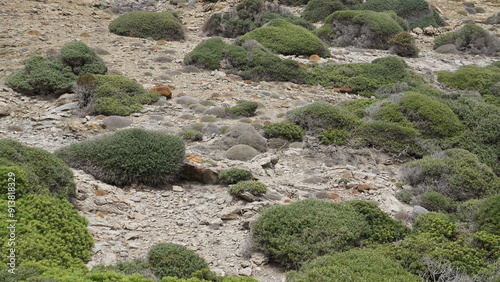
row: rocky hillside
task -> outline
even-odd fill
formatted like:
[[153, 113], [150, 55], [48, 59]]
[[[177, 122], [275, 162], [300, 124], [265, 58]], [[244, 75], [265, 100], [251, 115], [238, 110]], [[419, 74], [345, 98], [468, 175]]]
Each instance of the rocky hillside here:
[[[267, 261], [266, 256], [253, 248], [250, 238], [249, 222], [255, 220], [259, 208], [273, 204], [288, 203], [307, 198], [326, 199], [335, 202], [354, 199], [366, 200], [376, 203], [383, 210], [402, 221], [411, 218], [413, 208], [398, 201], [394, 196], [401, 188], [400, 167], [413, 158], [384, 152], [375, 148], [351, 148], [346, 146], [324, 145], [314, 136], [306, 136], [303, 142], [269, 146], [268, 150], [247, 161], [228, 160], [225, 140], [227, 131], [250, 124], [260, 128], [264, 125], [283, 121], [287, 113], [302, 106], [319, 101], [337, 104], [362, 97], [337, 88], [282, 82], [251, 81], [219, 70], [210, 71], [183, 64], [184, 57], [207, 37], [201, 31], [206, 20], [213, 14], [235, 6], [238, 1], [220, 1], [216, 3], [192, 1], [59, 0], [17, 1], [0, 0], [0, 14], [2, 21], [0, 32], [0, 138], [9, 138], [30, 146], [42, 148], [51, 152], [76, 142], [127, 127], [155, 130], [176, 135], [184, 129], [202, 129], [202, 140], [187, 142], [187, 161], [198, 175], [205, 171], [217, 173], [227, 168], [236, 167], [250, 170], [256, 179], [267, 185], [269, 191], [258, 201], [237, 200], [228, 194], [226, 187], [205, 178], [201, 181], [183, 180], [157, 189], [134, 185], [121, 188], [106, 184], [80, 170], [74, 170], [78, 194], [71, 200], [82, 216], [89, 220], [89, 229], [96, 242], [88, 267], [144, 257], [151, 246], [160, 242], [181, 243], [202, 256], [216, 274], [252, 276], [260, 281], [284, 281], [284, 269]], [[45, 98], [21, 95], [5, 85], [5, 77], [22, 68], [31, 55], [54, 56], [66, 43], [80, 40], [95, 50], [108, 66], [108, 74], [121, 74], [138, 82], [147, 88], [168, 84], [173, 94], [145, 107], [141, 111], [126, 117], [112, 117], [82, 114], [77, 108], [77, 97], [71, 93]], [[436, 71], [455, 71], [465, 65], [487, 66], [500, 59], [492, 56], [445, 53], [438, 53], [433, 50], [434, 38], [440, 34], [459, 29], [467, 22], [473, 21], [500, 36], [499, 25], [484, 24], [484, 20], [500, 10], [499, 1], [475, 1], [480, 13], [472, 13], [469, 6], [454, 0], [431, 0], [432, 4], [447, 21], [447, 25], [439, 28], [414, 29], [413, 34], [421, 54], [415, 58], [403, 58], [410, 68], [431, 84], [437, 85]], [[120, 36], [108, 31], [108, 24], [125, 11], [136, 10], [162, 11], [168, 9], [178, 12], [187, 38], [178, 42]], [[391, 55], [389, 51], [348, 47], [329, 47], [332, 58], [319, 58], [318, 62], [355, 63], [368, 63], [375, 59]], [[243, 100], [258, 102], [257, 115], [247, 118], [227, 118], [217, 113], [217, 107], [230, 107]], [[310, 63], [309, 56], [283, 56], [305, 64]], [[289, 7], [297, 16], [304, 7]]]

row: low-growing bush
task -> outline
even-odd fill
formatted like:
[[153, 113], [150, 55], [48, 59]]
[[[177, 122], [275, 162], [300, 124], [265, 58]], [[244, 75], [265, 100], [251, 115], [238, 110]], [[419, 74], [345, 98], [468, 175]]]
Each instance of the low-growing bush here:
[[307, 20], [313, 22], [317, 22], [322, 21], [331, 14], [337, 11], [349, 9], [354, 8], [361, 3], [361, 1], [355, 0], [356, 1], [328, 0], [310, 0], [307, 4], [302, 13], [302, 17]]
[[234, 168], [229, 168], [231, 169], [224, 170], [220, 172], [218, 176], [221, 183], [228, 184], [235, 184], [241, 181], [251, 180], [253, 177], [252, 173], [249, 171], [244, 169]]
[[316, 131], [331, 128], [348, 129], [353, 128], [360, 124], [360, 122], [357, 117], [351, 114], [351, 113], [340, 107], [331, 105], [327, 103], [318, 102], [304, 106], [293, 111], [287, 115], [287, 120], [302, 127], [307, 130]]
[[49, 195], [58, 198], [65, 198], [75, 195], [75, 185], [71, 169], [59, 158], [43, 149], [25, 146], [16, 141], [8, 139], [0, 139], [0, 183], [5, 183], [1, 187], [2, 194], [8, 193], [8, 178], [13, 178], [8, 173], [14, 173], [15, 177], [16, 198], [20, 198], [27, 194], [40, 194]]
[[318, 200], [307, 199], [287, 205], [280, 205], [269, 207], [261, 211], [260, 216], [252, 223], [253, 237], [256, 246], [278, 263], [285, 266], [299, 266], [309, 260], [316, 258], [329, 252], [346, 250], [358, 246], [364, 231], [368, 226], [363, 216], [347, 206]]
[[409, 273], [395, 260], [387, 257], [374, 250], [368, 249], [353, 249], [346, 252], [323, 256], [309, 262], [302, 266], [299, 271], [291, 271], [287, 273], [287, 281], [294, 282], [338, 281], [344, 282], [357, 281], [397, 281], [414, 282], [421, 281], [420, 278]]
[[143, 104], [148, 104], [156, 101], [160, 98], [157, 92], [148, 92], [143, 86], [131, 79], [118, 75], [95, 75], [87, 74], [80, 77], [75, 84], [74, 89], [79, 98], [79, 107], [85, 109], [91, 113], [96, 115], [100, 114], [107, 115], [116, 115], [125, 116], [141, 110]]
[[453, 212], [456, 208], [456, 203], [451, 198], [446, 196], [441, 193], [434, 191], [429, 191], [420, 195], [413, 200], [411, 204], [416, 204], [425, 208], [430, 211], [445, 212]]
[[496, 235], [500, 235], [500, 194], [498, 194], [487, 198], [480, 204], [478, 209], [475, 215], [477, 224], [479, 225], [479, 229]]
[[[58, 199], [45, 195], [32, 195], [27, 195], [16, 201], [15, 224], [15, 230], [6, 228], [13, 225], [6, 220], [11, 218], [7, 212], [1, 214], [0, 245], [3, 253], [10, 254], [13, 247], [9, 242], [11, 232], [15, 232], [15, 264], [19, 265], [26, 261], [42, 262], [67, 267], [74, 265], [80, 265], [87, 261], [92, 255], [90, 249], [94, 243], [92, 236], [86, 228], [88, 220], [78, 214], [72, 205], [65, 199]], [[0, 200], [2, 210], [8, 211], [7, 206], [13, 206], [6, 200]], [[5, 263], [9, 262], [9, 258], [5, 255], [2, 259]]]
[[158, 243], [149, 250], [147, 258], [151, 269], [155, 276], [161, 279], [161, 278], [171, 276], [181, 278], [190, 278], [193, 273], [204, 268], [208, 268], [208, 266], [204, 259], [199, 256], [198, 254], [182, 245], [170, 243]]
[[27, 95], [53, 95], [57, 96], [70, 91], [73, 84], [79, 75], [88, 73], [97, 74], [103, 74], [108, 70], [100, 57], [90, 48], [82, 42], [72, 42], [63, 46], [60, 55], [50, 58], [46, 58], [39, 56], [33, 56], [28, 59], [23, 69], [6, 77], [6, 85], [10, 87], [15, 91]]
[[329, 128], [319, 134], [320, 140], [323, 144], [327, 144], [342, 145], [346, 144], [352, 135], [352, 133], [344, 129], [341, 129]]
[[413, 229], [417, 234], [422, 233], [429, 233], [436, 236], [443, 236], [449, 239], [452, 239], [456, 237], [458, 233], [455, 224], [449, 220], [445, 214], [433, 212], [429, 212], [422, 214], [418, 215], [413, 224]]
[[331, 55], [325, 43], [318, 38], [308, 30], [302, 27], [294, 25], [283, 19], [275, 19], [263, 27], [258, 28], [237, 39], [240, 42], [250, 39], [254, 39], [270, 50], [285, 55], [311, 55], [316, 54], [322, 57], [327, 57]]
[[393, 219], [386, 213], [374, 204], [369, 202], [358, 200], [351, 200], [342, 203], [363, 216], [368, 225], [364, 232], [363, 239], [364, 237], [364, 243], [385, 243], [392, 242], [403, 239], [406, 235], [410, 233], [410, 229], [402, 224], [402, 223]]
[[434, 47], [435, 49], [443, 45], [450, 44], [454, 44], [459, 51], [471, 54], [476, 54], [493, 55], [500, 50], [500, 40], [478, 25], [471, 24], [467, 24], [457, 31], [443, 34], [437, 37], [434, 42]]
[[273, 124], [269, 124], [264, 126], [264, 133], [266, 138], [281, 138], [287, 140], [291, 142], [302, 141], [303, 135], [303, 128], [298, 125], [289, 123], [275, 123]]
[[461, 67], [456, 72], [438, 72], [438, 81], [443, 83], [447, 86], [454, 89], [476, 91], [483, 95], [492, 95], [500, 98], [500, 65], [496, 64], [491, 64], [491, 65], [484, 67], [470, 65]]
[[305, 20], [295, 16], [288, 10], [281, 7], [276, 3], [259, 0], [244, 0], [226, 13], [216, 13], [211, 16], [204, 25], [202, 29], [205, 34], [210, 36], [236, 37], [251, 31], [264, 25], [270, 21], [276, 19], [283, 19], [293, 24], [298, 25], [310, 30], [314, 28], [312, 24]]
[[371, 105], [378, 102], [380, 100], [376, 99], [355, 99], [357, 100], [348, 101], [341, 104], [342, 107], [356, 115], [360, 119], [365, 117], [366, 115], [366, 109]]
[[426, 192], [431, 189], [457, 201], [464, 201], [475, 198], [480, 198], [500, 192], [500, 180], [489, 167], [480, 162], [474, 154], [462, 149], [450, 149], [443, 152], [424, 157], [423, 159], [414, 161], [406, 165], [402, 171], [402, 180], [407, 183], [415, 187], [419, 186], [423, 188], [422, 192]]
[[402, 32], [395, 35], [387, 43], [391, 44], [390, 51], [400, 56], [405, 57], [418, 57], [419, 50], [416, 46], [415, 40], [410, 33], [406, 32]]
[[255, 115], [255, 111], [256, 111], [258, 107], [258, 103], [254, 102], [243, 102], [239, 104], [232, 107], [230, 107], [226, 108], [226, 111], [234, 115], [239, 116], [250, 117]]
[[140, 129], [125, 129], [111, 135], [103, 136], [73, 144], [62, 148], [56, 151], [56, 155], [64, 160], [73, 167], [81, 169], [107, 183], [117, 185], [126, 185], [134, 183], [140, 183], [153, 185], [160, 184], [170, 179], [175, 172], [180, 168], [183, 162], [185, 149], [184, 142], [178, 137]]
[[156, 40], [181, 40], [185, 38], [184, 32], [180, 20], [176, 14], [170, 11], [157, 12], [143, 11], [134, 11], [121, 15], [109, 24], [109, 30], [113, 33], [120, 35], [135, 37], [148, 38], [150, 37]]
[[344, 11], [338, 11], [329, 16], [325, 21], [325, 24], [332, 24], [335, 35], [334, 44], [342, 46], [355, 46], [360, 48], [389, 49], [391, 45], [387, 42], [397, 34], [404, 31], [407, 28], [400, 25], [405, 25], [405, 21], [396, 16], [395, 12], [378, 12], [363, 10], [346, 10]]
[[201, 131], [191, 129], [187, 129], [180, 132], [179, 135], [182, 139], [189, 141], [200, 141], [203, 139], [203, 135]]
[[241, 181], [235, 184], [230, 186], [228, 189], [229, 194], [235, 197], [240, 197], [243, 193], [247, 192], [255, 196], [259, 196], [267, 192], [267, 188], [265, 184], [262, 183], [257, 181], [253, 181], [249, 180], [250, 181]]
[[424, 28], [430, 26], [436, 27], [443, 26], [445, 23], [437, 11], [425, 0], [370, 0], [361, 5], [360, 9], [381, 12], [392, 10], [400, 17], [408, 21], [409, 29], [412, 29], [416, 27]]

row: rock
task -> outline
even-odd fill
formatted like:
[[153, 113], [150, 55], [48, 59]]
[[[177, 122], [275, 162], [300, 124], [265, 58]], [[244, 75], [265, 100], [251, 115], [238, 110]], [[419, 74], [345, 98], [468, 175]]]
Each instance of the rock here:
[[259, 198], [252, 194], [248, 192], [244, 192], [240, 194], [239, 197], [249, 202], [253, 202], [258, 200]]
[[202, 130], [203, 135], [206, 136], [219, 135], [222, 133], [220, 129], [217, 125], [213, 123], [210, 123], [206, 125]]
[[312, 176], [314, 177], [310, 177], [302, 180], [303, 183], [312, 184], [324, 183], [325, 181], [326, 180], [322, 177], [316, 176]]
[[242, 208], [239, 206], [231, 206], [233, 207], [229, 207], [225, 208], [219, 212], [219, 218], [221, 218], [223, 220], [234, 220], [239, 218], [242, 211]]
[[175, 101], [176, 103], [188, 106], [192, 104], [199, 104], [199, 100], [196, 98], [189, 96], [184, 96], [177, 98]]
[[241, 144], [240, 144], [232, 146], [227, 152], [226, 150], [225, 157], [228, 159], [233, 160], [248, 161], [252, 159], [259, 154], [259, 151], [247, 145]]
[[258, 252], [254, 252], [256, 253], [252, 253], [251, 258], [250, 257], [251, 262], [258, 266], [261, 266], [267, 263], [268, 262], [268, 258], [264, 253]]
[[78, 108], [78, 106], [76, 102], [74, 102], [65, 104], [62, 105], [52, 109], [51, 111], [55, 113], [57, 113], [65, 111], [73, 110]]
[[184, 192], [184, 190], [181, 186], [175, 185], [173, 185], [172, 188], [173, 191], [176, 192]]
[[267, 151], [267, 140], [261, 135], [257, 131], [254, 126], [250, 124], [242, 123], [237, 123], [231, 127], [225, 135], [221, 138], [220, 143], [225, 149], [232, 147], [232, 146], [241, 144], [250, 146], [257, 150], [261, 152]]
[[267, 153], [263, 153], [265, 154], [258, 155], [254, 158], [252, 159], [252, 163], [256, 163], [260, 165], [263, 169], [269, 169], [267, 168], [273, 169], [278, 162], [279, 161], [279, 157], [273, 154]]
[[436, 29], [432, 26], [427, 26], [429, 27], [425, 27], [423, 30], [426, 35], [428, 35], [432, 36], [436, 34]]
[[429, 212], [428, 210], [420, 206], [414, 206], [412, 210], [410, 215], [411, 219], [415, 220], [417, 216], [421, 214]]
[[226, 110], [224, 107], [218, 106], [214, 106], [216, 107], [212, 107], [205, 110], [204, 113], [206, 115], [211, 115], [220, 118], [224, 118], [227, 114]]
[[1, 102], [0, 103], [0, 117], [2, 116], [6, 116], [10, 115], [11, 109], [11, 108], [7, 103]]
[[136, 232], [129, 232], [124, 235], [125, 240], [130, 240], [139, 239], [141, 234], [142, 233]]
[[321, 58], [317, 55], [311, 55], [310, 57], [309, 55], [309, 60], [312, 61], [319, 61]]
[[103, 127], [108, 130], [112, 130], [126, 127], [131, 125], [132, 124], [132, 120], [128, 118], [119, 116], [110, 116], [103, 119]]
[[447, 44], [440, 46], [434, 50], [436, 53], [447, 54], [460, 54], [461, 52], [457, 50], [456, 46], [453, 44]]
[[423, 34], [423, 30], [419, 27], [417, 27], [412, 30], [415, 34], [419, 35]]
[[161, 85], [149, 89], [150, 92], [154, 92], [158, 93], [158, 95], [166, 97], [167, 99], [171, 99], [172, 97], [172, 90], [176, 88], [175, 87], [170, 85]]
[[247, 268], [243, 268], [238, 271], [238, 274], [242, 276], [250, 276], [252, 275], [252, 271], [251, 267], [245, 267]]
[[218, 182], [218, 173], [211, 167], [214, 162], [208, 159], [196, 156], [188, 156], [185, 161], [181, 174], [183, 177], [189, 180], [195, 180], [205, 184], [214, 184]]
[[69, 103], [76, 102], [77, 98], [77, 96], [76, 94], [72, 94], [66, 93], [67, 94], [63, 94], [60, 96], [58, 98], [55, 102], [56, 106], [64, 105], [65, 104]]
[[273, 191], [270, 191], [268, 188], [268, 190], [263, 196], [263, 198], [270, 200], [277, 201], [281, 201], [279, 200], [283, 199], [283, 196], [277, 192]]

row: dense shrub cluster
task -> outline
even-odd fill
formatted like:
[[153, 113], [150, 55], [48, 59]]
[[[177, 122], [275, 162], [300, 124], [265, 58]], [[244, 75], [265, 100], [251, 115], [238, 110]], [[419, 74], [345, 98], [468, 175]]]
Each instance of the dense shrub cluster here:
[[347, 86], [351, 88], [353, 93], [369, 97], [373, 96], [376, 90], [383, 87], [389, 89], [395, 84], [399, 82], [406, 82], [411, 84], [415, 84], [416, 79], [411, 76], [404, 61], [396, 57], [383, 57], [372, 61], [371, 63], [355, 63], [339, 65], [337, 64], [325, 64], [313, 66], [311, 75], [307, 82], [311, 84], [317, 84], [329, 87], [336, 87]]
[[8, 173], [12, 171], [15, 175], [16, 191], [16, 197], [18, 198], [28, 194], [40, 194], [49, 195], [58, 198], [66, 198], [75, 194], [75, 184], [73, 180], [73, 174], [69, 167], [60, 159], [54, 155], [42, 149], [25, 146], [13, 140], [7, 139], [0, 139], [0, 184], [6, 184], [1, 186], [0, 190], [4, 196], [7, 192], [7, 187]]
[[6, 81], [7, 85], [17, 92], [27, 95], [59, 95], [70, 91], [73, 84], [79, 75], [88, 73], [99, 74], [104, 74], [107, 70], [107, 68], [102, 60], [95, 52], [82, 42], [72, 42], [63, 46], [60, 55], [50, 58], [46, 58], [39, 56], [33, 56], [29, 58], [25, 65], [24, 69], [7, 76]]
[[292, 123], [296, 124], [309, 131], [319, 131], [331, 128], [355, 128], [360, 122], [357, 117], [340, 107], [325, 103], [318, 102], [316, 103], [310, 104], [297, 109], [291, 112], [287, 116], [287, 120]]
[[359, 0], [310, 0], [307, 4], [302, 13], [302, 17], [307, 20], [313, 22], [317, 22], [322, 21], [331, 14], [337, 11], [344, 10], [355, 9], [363, 1]]
[[398, 16], [406, 20], [409, 24], [409, 28], [412, 29], [416, 27], [424, 28], [431, 25], [435, 27], [443, 26], [445, 23], [436, 10], [428, 4], [427, 0], [369, 0], [361, 5], [360, 9], [365, 10], [370, 10], [380, 12], [388, 11], [390, 10], [395, 11]]
[[281, 8], [278, 4], [266, 1], [258, 0], [244, 0], [233, 9], [223, 14], [217, 13], [212, 15], [203, 27], [203, 31], [209, 36], [237, 37], [260, 27], [274, 19], [282, 19], [293, 24], [312, 30], [313, 28], [312, 24], [303, 19], [294, 16], [287, 9]]
[[267, 192], [267, 188], [265, 184], [261, 183], [262, 182], [247, 180], [249, 181], [241, 181], [235, 184], [230, 186], [228, 190], [229, 194], [236, 197], [240, 197], [243, 193], [247, 192], [255, 196], [259, 196]]
[[390, 51], [400, 56], [405, 57], [418, 57], [419, 50], [416, 46], [415, 40], [410, 33], [406, 32], [402, 32], [395, 35], [387, 42], [391, 44]]
[[[15, 233], [16, 265], [30, 261], [69, 267], [73, 265], [81, 265], [89, 259], [92, 254], [90, 250], [94, 242], [92, 237], [86, 228], [88, 221], [84, 217], [80, 216], [70, 203], [65, 199], [57, 199], [49, 196], [32, 194], [27, 195], [16, 201], [16, 211], [15, 215], [16, 223]], [[1, 219], [0, 224], [0, 244], [3, 254], [9, 254], [12, 247], [8, 242], [10, 229], [6, 228], [11, 224], [7, 220], [9, 215], [5, 212], [0, 215]], [[7, 200], [0, 200], [1, 209], [7, 212]], [[10, 259], [5, 255], [2, 260], [7, 263]]]
[[225, 108], [227, 112], [232, 114], [238, 116], [250, 117], [255, 115], [255, 111], [256, 111], [258, 107], [258, 103], [254, 102], [243, 102], [239, 104], [232, 107]]
[[79, 99], [79, 107], [84, 109], [89, 112], [96, 115], [100, 114], [107, 115], [118, 115], [125, 116], [141, 110], [143, 104], [148, 104], [156, 101], [160, 98], [156, 92], [148, 92], [143, 86], [131, 79], [118, 75], [95, 75], [87, 74], [78, 78], [77, 82], [73, 88]]
[[274, 52], [286, 55], [309, 55], [316, 54], [322, 57], [329, 57], [330, 53], [325, 43], [308, 30], [302, 27], [290, 23], [283, 19], [274, 19], [263, 27], [258, 28], [246, 34], [238, 39], [239, 43], [249, 39], [253, 39], [257, 41], [265, 47]]
[[104, 182], [117, 185], [126, 185], [134, 183], [140, 183], [153, 185], [165, 182], [180, 168], [183, 162], [185, 149], [183, 141], [178, 137], [140, 129], [125, 129], [111, 135], [103, 136], [73, 144], [62, 148], [56, 151], [56, 155], [64, 160], [73, 167], [84, 170]]
[[279, 123], [269, 124], [264, 126], [264, 133], [266, 138], [281, 138], [293, 142], [298, 141], [302, 141], [303, 135], [303, 128], [300, 126], [295, 124], [282, 122], [284, 123]]
[[287, 59], [282, 59], [272, 53], [253, 40], [248, 40], [242, 43], [242, 46], [226, 44], [220, 38], [212, 38], [202, 42], [184, 57], [184, 64], [193, 65], [206, 69], [216, 69], [225, 68], [234, 73], [239, 75], [243, 78], [252, 80], [289, 81], [297, 83], [304, 83], [307, 75], [307, 71], [295, 61]]
[[224, 170], [220, 172], [218, 176], [221, 183], [228, 184], [235, 184], [241, 181], [251, 180], [253, 177], [252, 173], [250, 171], [243, 169], [233, 168], [229, 168], [231, 169]]
[[402, 177], [405, 182], [415, 187], [419, 187], [417, 193], [420, 194], [430, 191], [436, 191], [456, 201], [465, 201], [469, 199], [479, 198], [500, 192], [500, 180], [489, 167], [481, 163], [475, 155], [463, 149], [450, 149], [448, 150], [431, 156], [427, 156], [420, 160], [414, 161], [405, 166], [402, 172]]
[[407, 29], [406, 23], [393, 12], [378, 12], [363, 10], [346, 10], [342, 11], [338, 11], [329, 16], [325, 21], [325, 25], [332, 25], [332, 29], [334, 33], [334, 37], [333, 44], [341, 46], [355, 46], [361, 48], [388, 49], [392, 46], [388, 42], [391, 38]]
[[479, 229], [495, 235], [500, 235], [500, 205], [498, 204], [500, 201], [500, 194], [498, 194], [493, 196], [486, 198], [480, 205], [475, 215], [477, 224], [479, 225]]
[[420, 214], [415, 220], [413, 224], [413, 229], [417, 234], [424, 233], [429, 233], [438, 236], [443, 236], [449, 239], [453, 239], [457, 234], [457, 232], [455, 224], [449, 220], [445, 214], [433, 212], [428, 213]]
[[135, 37], [148, 38], [150, 37], [156, 40], [181, 40], [185, 38], [184, 32], [180, 20], [176, 14], [170, 11], [157, 12], [141, 11], [134, 11], [121, 15], [109, 24], [109, 30], [115, 34]]
[[336, 281], [346, 282], [355, 281], [395, 281], [414, 282], [421, 281], [420, 278], [407, 272], [396, 260], [387, 257], [374, 250], [368, 249], [355, 249], [344, 252], [323, 256], [307, 263], [298, 271], [291, 271], [287, 273], [287, 281], [294, 282]]
[[149, 250], [147, 258], [151, 269], [155, 276], [159, 278], [167, 277], [190, 278], [194, 272], [198, 271], [204, 268], [208, 268], [208, 266], [204, 259], [199, 256], [193, 251], [181, 245], [170, 243], [160, 243], [155, 245]]
[[435, 38], [434, 47], [435, 48], [448, 44], [454, 44], [458, 50], [467, 53], [474, 54], [495, 55], [495, 53], [500, 51], [500, 40], [481, 27], [473, 24], [467, 24], [460, 29], [454, 32], [445, 33]]
[[179, 135], [181, 138], [187, 141], [201, 141], [203, 138], [203, 133], [197, 130], [191, 129], [187, 129], [180, 132]]

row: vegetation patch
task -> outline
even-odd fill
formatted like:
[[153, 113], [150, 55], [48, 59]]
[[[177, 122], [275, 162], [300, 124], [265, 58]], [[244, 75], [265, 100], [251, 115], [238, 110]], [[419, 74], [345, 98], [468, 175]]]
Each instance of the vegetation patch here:
[[351, 113], [340, 107], [331, 105], [330, 104], [318, 102], [304, 106], [292, 112], [287, 115], [287, 120], [302, 127], [306, 130], [315, 131], [319, 131], [330, 128], [353, 128], [361, 124], [357, 117], [351, 114]]
[[432, 234], [436, 236], [443, 236], [449, 239], [454, 239], [458, 233], [456, 227], [454, 223], [450, 221], [446, 215], [442, 213], [432, 212], [427, 212], [429, 213], [420, 214], [415, 220], [413, 224], [413, 229], [415, 233], [427, 233]]
[[391, 44], [390, 51], [394, 53], [399, 56], [406, 57], [418, 57], [419, 51], [416, 45], [415, 40], [410, 33], [406, 32], [402, 32], [393, 36], [387, 43]]
[[61, 50], [61, 54], [50, 58], [46, 58], [39, 56], [33, 56], [28, 59], [23, 69], [6, 77], [6, 85], [10, 87], [15, 91], [25, 95], [42, 95], [44, 96], [53, 95], [57, 96], [69, 92], [78, 76], [86, 73], [103, 74], [108, 70], [101, 58], [90, 48], [82, 42], [72, 42], [63, 46]]
[[140, 129], [125, 129], [111, 135], [103, 136], [73, 144], [62, 148], [56, 151], [56, 155], [64, 160], [73, 167], [81, 169], [107, 183], [115, 185], [126, 185], [134, 183], [140, 183], [152, 185], [160, 184], [171, 179], [173, 174], [180, 168], [183, 162], [185, 149], [184, 142], [178, 137]]
[[500, 51], [500, 40], [495, 37], [495, 35], [491, 34], [478, 25], [471, 24], [467, 24], [457, 31], [443, 34], [437, 37], [434, 42], [434, 47], [435, 49], [443, 45], [450, 44], [454, 44], [458, 50], [466, 53], [473, 54], [495, 55], [495, 53]]
[[355, 281], [396, 281], [413, 282], [422, 281], [419, 277], [409, 273], [400, 265], [398, 261], [387, 257], [374, 250], [368, 249], [354, 249], [341, 253], [333, 254], [320, 257], [302, 266], [299, 271], [291, 271], [287, 273], [287, 281], [295, 282], [332, 281], [340, 281], [344, 282]]
[[7, 183], [9, 172], [15, 173], [16, 193], [16, 198], [23, 197], [28, 194], [41, 194], [63, 199], [75, 195], [75, 190], [76, 186], [73, 179], [73, 173], [66, 163], [54, 155], [42, 149], [25, 146], [16, 141], [8, 139], [0, 139], [0, 183], [6, 183], [0, 187], [3, 195], [8, 194]]
[[96, 75], [86, 74], [78, 79], [74, 87], [75, 92], [79, 98], [79, 107], [84, 109], [95, 115], [101, 114], [106, 115], [115, 115], [126, 116], [141, 110], [143, 104], [148, 104], [156, 101], [160, 98], [157, 92], [149, 92], [141, 85], [133, 80], [120, 75]]
[[445, 23], [437, 11], [425, 0], [370, 0], [361, 5], [360, 9], [365, 10], [370, 10], [380, 12], [388, 11], [392, 10], [400, 17], [406, 20], [409, 25], [409, 30], [417, 27], [424, 28], [430, 26], [436, 27], [443, 26]]
[[219, 173], [219, 180], [221, 183], [228, 184], [235, 184], [241, 181], [251, 180], [253, 177], [252, 173], [249, 171], [244, 169], [234, 168], [229, 168], [231, 169], [224, 170]]
[[324, 57], [329, 57], [330, 53], [325, 43], [308, 30], [302, 27], [290, 23], [283, 19], [275, 19], [263, 27], [258, 28], [237, 39], [241, 42], [249, 39], [253, 39], [272, 51], [285, 55], [311, 55], [315, 54]]
[[157, 278], [169, 277], [190, 278], [194, 272], [195, 272], [208, 267], [207, 263], [198, 254], [182, 245], [170, 243], [160, 243], [151, 247], [147, 257], [151, 269]]
[[185, 38], [184, 32], [180, 20], [176, 14], [170, 11], [157, 12], [143, 11], [134, 11], [121, 15], [110, 23], [108, 29], [109, 27], [110, 32], [120, 35], [133, 37], [148, 38], [150, 37], [156, 40], [170, 40], [172, 41], [181, 40]]
[[481, 203], [475, 215], [480, 230], [488, 232], [496, 235], [500, 235], [500, 205], [498, 204], [500, 200], [500, 193], [487, 198]]
[[307, 20], [313, 22], [317, 22], [322, 21], [331, 14], [337, 11], [344, 10], [355, 9], [363, 1], [357, 0], [310, 0], [307, 4], [302, 13], [302, 17]]
[[234, 115], [239, 116], [250, 117], [255, 115], [255, 111], [256, 111], [258, 107], [258, 103], [254, 102], [243, 102], [235, 106], [226, 108], [226, 111]]
[[303, 135], [303, 128], [298, 125], [290, 123], [275, 123], [273, 124], [269, 124], [264, 126], [264, 133], [266, 138], [281, 138], [287, 140], [291, 142], [302, 141]]
[[247, 192], [255, 196], [260, 196], [267, 192], [267, 188], [265, 184], [261, 183], [262, 182], [247, 180], [249, 181], [241, 181], [235, 184], [230, 186], [228, 190], [229, 194], [235, 197], [240, 197], [243, 193]]

